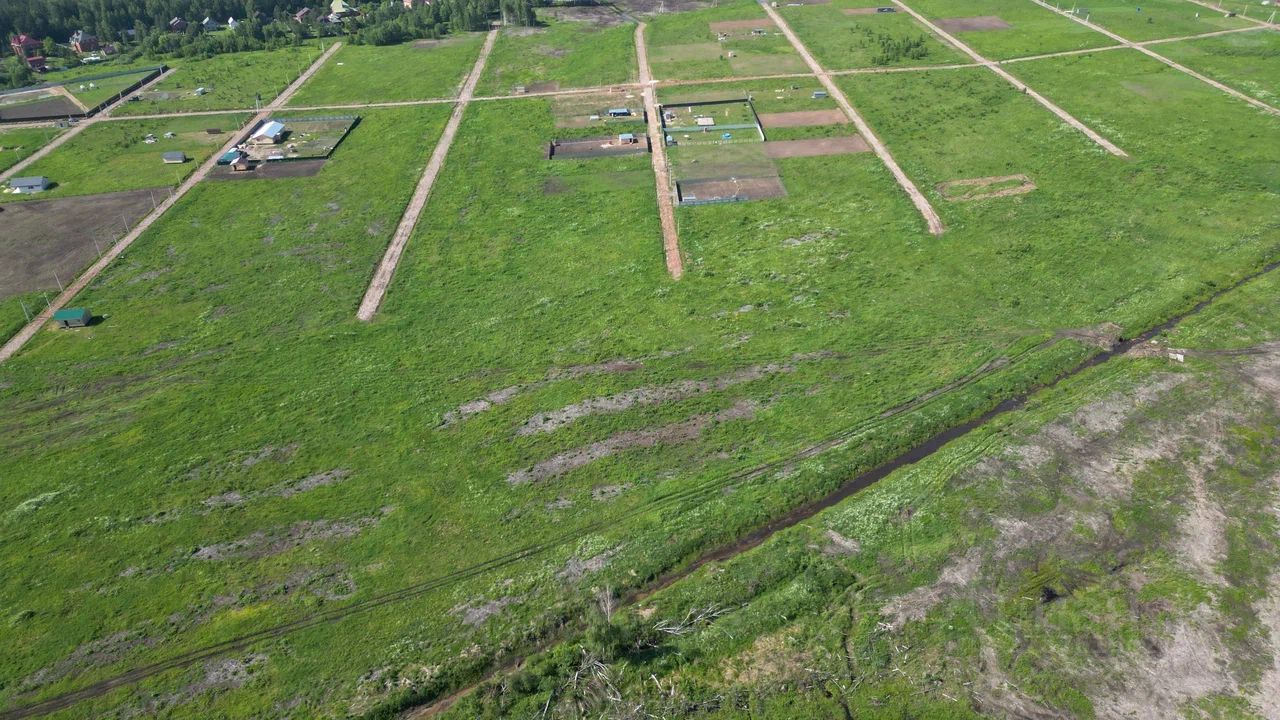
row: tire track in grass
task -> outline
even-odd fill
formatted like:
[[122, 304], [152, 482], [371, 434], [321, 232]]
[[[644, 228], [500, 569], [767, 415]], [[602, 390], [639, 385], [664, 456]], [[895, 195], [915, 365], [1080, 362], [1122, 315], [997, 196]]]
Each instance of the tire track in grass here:
[[1070, 126], [1083, 134], [1096, 144], [1114, 156], [1128, 159], [1128, 154], [1044, 96], [1020, 81], [998, 64], [984, 57], [954, 36], [935, 24], [900, 0], [890, 0], [896, 5], [936, 35], [952, 45], [977, 63], [986, 68], [1014, 87], [1030, 97]]
[[432, 188], [442, 169], [459, 128], [466, 109], [473, 97], [476, 85], [496, 40], [498, 27], [490, 30], [473, 67], [464, 84], [445, 128], [433, 151], [422, 176], [406, 209], [380, 264], [376, 270], [357, 312], [357, 319], [367, 322], [371, 321], [377, 312], [389, 286], [404, 250], [428, 201]]
[[[221, 156], [236, 146], [241, 137], [238, 130], [225, 145], [215, 152], [180, 185], [114, 245], [101, 256], [31, 321], [0, 347], [0, 364], [9, 359], [34, 337], [45, 324], [52, 319], [53, 314], [70, 302], [135, 241], [183, 197], [213, 169]], [[315, 73], [324, 62], [335, 53], [342, 43], [335, 41], [314, 63], [274, 100], [249, 122], [249, 126], [255, 126], [264, 121], [287, 101], [298, 88]]]

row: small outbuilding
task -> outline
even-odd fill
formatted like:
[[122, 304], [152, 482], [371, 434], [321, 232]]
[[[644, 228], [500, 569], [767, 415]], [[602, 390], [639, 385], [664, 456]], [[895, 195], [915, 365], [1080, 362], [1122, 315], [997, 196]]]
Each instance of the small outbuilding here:
[[254, 131], [249, 140], [249, 144], [262, 145], [278, 144], [282, 141], [285, 129], [284, 124], [278, 121], [271, 120], [266, 122], [255, 131]]
[[15, 192], [21, 194], [32, 194], [45, 191], [50, 187], [50, 182], [48, 178], [43, 176], [34, 176], [30, 177], [12, 178], [9, 183], [11, 189]]
[[65, 308], [54, 312], [53, 319], [58, 326], [62, 328], [70, 328], [83, 327], [88, 326], [92, 318], [92, 313], [86, 308]]
[[608, 117], [628, 117], [632, 115], [630, 108], [612, 108], [607, 111]]
[[184, 152], [180, 151], [171, 151], [169, 152], [164, 152], [162, 156], [163, 163], [168, 164], [184, 164], [188, 159]]
[[636, 135], [632, 133], [623, 133], [618, 135], [617, 142], [620, 145], [636, 144], [638, 141]]

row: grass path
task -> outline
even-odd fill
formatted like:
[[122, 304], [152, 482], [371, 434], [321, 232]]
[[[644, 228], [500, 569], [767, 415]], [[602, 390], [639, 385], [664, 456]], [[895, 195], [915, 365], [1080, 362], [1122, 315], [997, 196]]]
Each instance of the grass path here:
[[922, 193], [905, 173], [867, 123], [853, 107], [845, 95], [831, 79], [830, 75], [816, 60], [777, 11], [766, 2], [761, 1], [761, 6], [787, 38], [828, 92], [854, 124], [860, 134], [890, 171], [925, 220], [930, 232], [935, 235], [941, 235], [945, 229], [940, 217]]
[[669, 170], [665, 148], [665, 141], [657, 106], [653, 80], [644, 37], [645, 23], [639, 23], [635, 31], [635, 42], [639, 67], [639, 73], [651, 142], [651, 156], [656, 185], [656, 192], [663, 237], [666, 265], [673, 279], [679, 279], [683, 274], [683, 261], [680, 253], [678, 231], [675, 219]]
[[477, 84], [497, 37], [498, 28], [489, 31], [478, 57], [463, 86], [452, 113], [389, 245], [360, 304], [357, 314], [358, 319], [368, 322], [373, 319], [386, 293], [407, 243], [429, 198], [433, 186], [443, 166], [460, 125], [464, 113], [473, 96]]
[[984, 57], [954, 36], [935, 24], [900, 0], [892, 0], [893, 4], [902, 9], [935, 34], [943, 39], [982, 66], [987, 68], [1014, 87], [1030, 97], [1072, 127], [1087, 136], [1088, 138], [1114, 156], [1125, 158], [1130, 157], [1125, 152], [1044, 96], [1020, 81], [996, 63]]
[[[53, 314], [70, 302], [135, 241], [214, 168], [219, 158], [236, 145], [240, 137], [237, 131], [223, 147], [209, 157], [190, 177], [86, 270], [29, 323], [0, 347], [0, 364], [18, 352], [52, 318]], [[298, 88], [343, 44], [337, 41], [272, 102], [249, 122], [254, 125], [267, 119], [269, 115], [279, 109]], [[58, 139], [64, 141], [68, 136], [76, 134], [68, 132]], [[57, 142], [45, 147], [62, 144]], [[93, 123], [85, 122], [82, 127]], [[39, 151], [32, 158], [39, 156]]]

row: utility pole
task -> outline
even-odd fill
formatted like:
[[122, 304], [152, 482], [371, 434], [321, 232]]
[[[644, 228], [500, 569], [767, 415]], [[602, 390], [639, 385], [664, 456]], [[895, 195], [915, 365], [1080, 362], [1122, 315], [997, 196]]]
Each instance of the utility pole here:
[[53, 273], [57, 282], [59, 286], [60, 291], [66, 291], [55, 269]]
[[20, 299], [20, 303], [24, 312], [25, 317], [27, 322], [30, 323], [32, 318], [31, 314], [26, 305], [24, 300]]

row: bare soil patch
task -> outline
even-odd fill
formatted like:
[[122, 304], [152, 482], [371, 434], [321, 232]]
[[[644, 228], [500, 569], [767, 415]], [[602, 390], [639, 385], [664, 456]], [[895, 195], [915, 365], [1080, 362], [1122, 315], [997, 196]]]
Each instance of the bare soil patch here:
[[697, 204], [744, 201], [783, 197], [788, 194], [779, 177], [775, 176], [757, 177], [682, 180], [677, 182], [677, 193], [680, 204]]
[[558, 579], [569, 582], [575, 582], [583, 578], [586, 574], [596, 572], [606, 567], [608, 563], [623, 547], [619, 546], [584, 560], [576, 556], [570, 557], [566, 564], [556, 575]]
[[464, 624], [473, 627], [477, 627], [483, 624], [491, 617], [502, 611], [507, 606], [518, 603], [523, 599], [519, 597], [507, 596], [495, 600], [479, 601], [453, 608], [450, 613], [460, 618]]
[[127, 230], [121, 222], [132, 225], [149, 211], [166, 197], [167, 189], [159, 188], [61, 199], [24, 201], [5, 203], [0, 210], [0, 223], [5, 229], [0, 235], [0, 298], [40, 290], [58, 288], [54, 273], [66, 284], [98, 255], [98, 247], [105, 250], [113, 240]]
[[649, 429], [621, 432], [601, 441], [567, 451], [527, 468], [510, 473], [507, 478], [509, 484], [518, 485], [547, 480], [567, 473], [578, 468], [628, 449], [653, 447], [666, 444], [682, 444], [697, 440], [708, 426], [717, 423], [753, 417], [757, 407], [753, 402], [740, 401], [732, 406], [719, 412], [697, 415], [685, 421]]
[[767, 17], [757, 19], [731, 20], [709, 23], [710, 31], [717, 33], [732, 34], [740, 31], [763, 30], [770, 30], [777, 27], [773, 20]]
[[319, 173], [327, 161], [326, 159], [267, 162], [260, 163], [251, 171], [238, 172], [234, 171], [228, 166], [217, 166], [209, 173], [208, 178], [219, 180], [239, 180], [310, 177]]
[[241, 539], [200, 547], [191, 555], [192, 559], [211, 561], [235, 559], [256, 559], [277, 555], [304, 544], [319, 541], [354, 537], [364, 529], [376, 524], [381, 520], [381, 515], [347, 520], [331, 520], [325, 519], [300, 521], [288, 526], [253, 533]]
[[937, 190], [947, 199], [953, 201], [968, 201], [997, 198], [1028, 193], [1036, 189], [1036, 185], [1024, 174], [947, 181], [938, 185]]
[[54, 94], [38, 101], [8, 106], [0, 106], [0, 122], [54, 118], [79, 117], [84, 115], [84, 109], [64, 95]]
[[859, 135], [841, 137], [765, 142], [764, 147], [765, 156], [772, 158], [793, 158], [848, 154], [867, 152], [871, 149]]
[[971, 17], [946, 18], [937, 20], [937, 25], [949, 32], [959, 32], [1001, 30], [1012, 28], [1009, 24], [997, 16], [975, 16]]
[[828, 109], [827, 110], [799, 111], [768, 113], [762, 113], [758, 115], [762, 126], [767, 129], [772, 128], [819, 126], [838, 124], [847, 124], [851, 121], [840, 109]]
[[577, 140], [553, 140], [548, 146], [548, 159], [573, 159], [638, 154], [647, 153], [650, 149], [648, 136], [641, 134], [636, 136], [637, 142], [627, 143], [619, 142], [617, 135]]
[[538, 93], [553, 92], [560, 89], [560, 85], [559, 81], [544, 81], [530, 84], [526, 86], [526, 93]]

